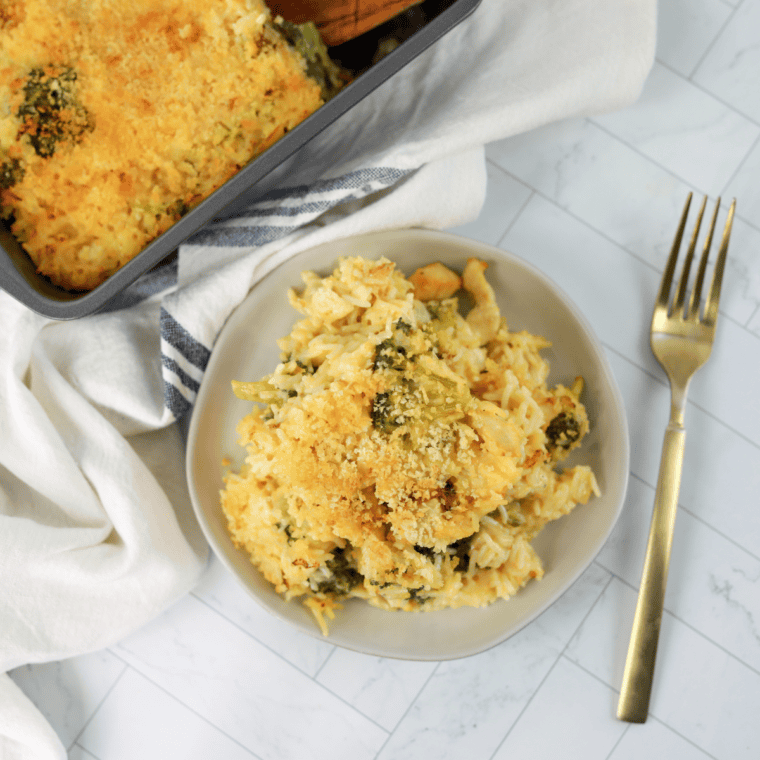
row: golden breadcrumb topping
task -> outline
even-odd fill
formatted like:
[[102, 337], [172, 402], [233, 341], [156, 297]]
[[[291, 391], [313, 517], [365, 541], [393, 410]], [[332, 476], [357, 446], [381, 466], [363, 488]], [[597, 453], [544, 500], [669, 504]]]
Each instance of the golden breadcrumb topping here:
[[[543, 575], [542, 563], [529, 543], [543, 526], [599, 492], [592, 471], [585, 465], [559, 471], [556, 466], [580, 444], [590, 425], [580, 397], [584, 381], [547, 388], [548, 365], [539, 353], [549, 342], [528, 332], [511, 332], [500, 313], [482, 261], [470, 259], [461, 276], [437, 263], [417, 271], [407, 280], [387, 259], [348, 258], [328, 278], [305, 272], [302, 292], [290, 291], [290, 303], [305, 316], [279, 342], [283, 361], [262, 380], [233, 382], [234, 393], [257, 404], [237, 428], [247, 455], [241, 472], [229, 472], [220, 499], [235, 543], [249, 552], [253, 563], [286, 599], [302, 595], [324, 628], [343, 597], [358, 597], [384, 609], [429, 610], [466, 605], [481, 606], [512, 595], [528, 580]], [[476, 305], [463, 317], [455, 292], [464, 287]]]
[[218, 0], [206, 3], [165, 0], [29, 0], [0, 3], [0, 206], [13, 231], [42, 273], [64, 289], [85, 290], [95, 287], [246, 164], [321, 105], [320, 86], [305, 74], [305, 63], [278, 31], [263, 0]]

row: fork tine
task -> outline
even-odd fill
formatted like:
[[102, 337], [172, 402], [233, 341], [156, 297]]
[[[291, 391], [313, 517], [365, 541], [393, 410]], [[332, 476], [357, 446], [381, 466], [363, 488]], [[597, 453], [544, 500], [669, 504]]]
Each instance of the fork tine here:
[[705, 307], [704, 316], [704, 322], [709, 325], [714, 325], [717, 320], [719, 301], [723, 275], [726, 261], [736, 203], [736, 199], [733, 199], [727, 217], [717, 259], [713, 273], [710, 290]]
[[702, 290], [713, 237], [722, 198], [718, 197], [713, 214], [709, 230], [705, 240], [698, 270], [690, 298], [687, 314], [687, 318], [691, 319], [696, 318], [699, 311]]
[[671, 251], [662, 279], [660, 287], [655, 304], [655, 315], [658, 315], [662, 311], [666, 317], [668, 310], [670, 291], [683, 235], [693, 194], [690, 192], [687, 197], [686, 201], [675, 237], [672, 246]]
[[[686, 293], [691, 266], [693, 260], [699, 233], [706, 206], [707, 196], [705, 196], [699, 211], [692, 234], [686, 258], [684, 262], [680, 279], [677, 293], [672, 312], [674, 315], [678, 314], [682, 315], [686, 297]], [[708, 243], [712, 233], [712, 227], [708, 239]]]

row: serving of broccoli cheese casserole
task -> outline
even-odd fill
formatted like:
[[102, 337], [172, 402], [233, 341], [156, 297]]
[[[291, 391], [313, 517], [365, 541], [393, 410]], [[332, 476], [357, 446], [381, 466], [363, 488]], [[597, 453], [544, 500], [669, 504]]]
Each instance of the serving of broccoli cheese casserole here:
[[190, 209], [324, 103], [321, 84], [298, 49], [296, 28], [272, 17], [263, 0], [216, 0], [199, 4], [182, 0], [1, 0], [0, 13], [0, 213], [39, 271], [54, 283], [69, 290], [89, 290], [102, 282]]
[[[461, 275], [435, 262], [406, 277], [386, 258], [370, 261], [358, 257], [341, 259], [331, 276], [303, 273], [304, 289], [288, 293], [291, 305], [305, 316], [278, 342], [282, 359], [273, 372], [260, 380], [242, 379], [233, 383], [235, 395], [256, 403], [236, 427], [247, 456], [240, 472], [227, 472], [220, 500], [232, 539], [285, 599], [300, 597], [314, 614], [323, 632], [345, 598], [356, 597], [387, 610], [436, 610], [467, 605], [477, 607], [510, 597], [531, 579], [543, 576], [542, 563], [530, 542], [544, 526], [600, 493], [592, 470], [583, 464], [562, 470], [559, 465], [581, 442], [590, 426], [581, 397], [584, 380], [572, 377], [566, 385], [547, 387], [549, 366], [540, 354], [549, 341], [524, 331], [512, 332], [500, 313], [482, 261], [469, 259]], [[474, 304], [465, 317], [460, 311], [460, 288]]]

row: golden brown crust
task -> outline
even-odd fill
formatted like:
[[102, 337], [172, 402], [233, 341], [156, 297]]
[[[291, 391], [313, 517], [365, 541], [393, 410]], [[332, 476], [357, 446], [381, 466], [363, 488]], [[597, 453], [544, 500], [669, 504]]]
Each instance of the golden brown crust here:
[[327, 279], [306, 272], [303, 292], [290, 292], [290, 301], [304, 316], [280, 342], [283, 363], [261, 381], [234, 383], [237, 396], [267, 404], [243, 418], [238, 427], [240, 442], [248, 451], [242, 472], [228, 474], [220, 500], [233, 538], [280, 594], [319, 599], [308, 604], [324, 628], [335, 603], [345, 596], [358, 596], [379, 607], [405, 610], [481, 605], [510, 596], [528, 580], [542, 575], [541, 561], [528, 543], [545, 524], [588, 500], [597, 486], [588, 466], [555, 473], [554, 464], [579, 445], [589, 426], [579, 395], [582, 386], [546, 388], [547, 365], [538, 352], [549, 343], [536, 335], [510, 332], [500, 316], [495, 334], [491, 334], [495, 295], [483, 278], [483, 262], [468, 261], [464, 282], [480, 310], [471, 321], [458, 313], [456, 299], [420, 302], [415, 287], [385, 260], [374, 261], [345, 258]]
[[13, 231], [42, 273], [60, 286], [75, 290], [91, 290], [189, 210], [322, 104], [319, 86], [305, 75], [302, 61], [271, 26], [269, 12], [262, 0], [230, 0], [224, 3], [205, 4], [160, 0], [101, 0], [97, 2], [62, 0], [31, 0], [22, 4], [4, 4], [0, 22], [0, 201], [4, 217], [13, 219]]

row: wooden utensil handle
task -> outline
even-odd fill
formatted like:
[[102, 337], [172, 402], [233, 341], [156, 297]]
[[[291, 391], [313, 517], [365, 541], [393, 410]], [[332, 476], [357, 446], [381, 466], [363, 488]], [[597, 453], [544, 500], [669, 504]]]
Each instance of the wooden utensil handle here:
[[412, 5], [417, 4], [421, 0], [266, 0], [274, 16], [281, 15], [284, 19], [297, 23], [314, 20], [324, 41], [329, 46], [338, 45], [378, 26]]

